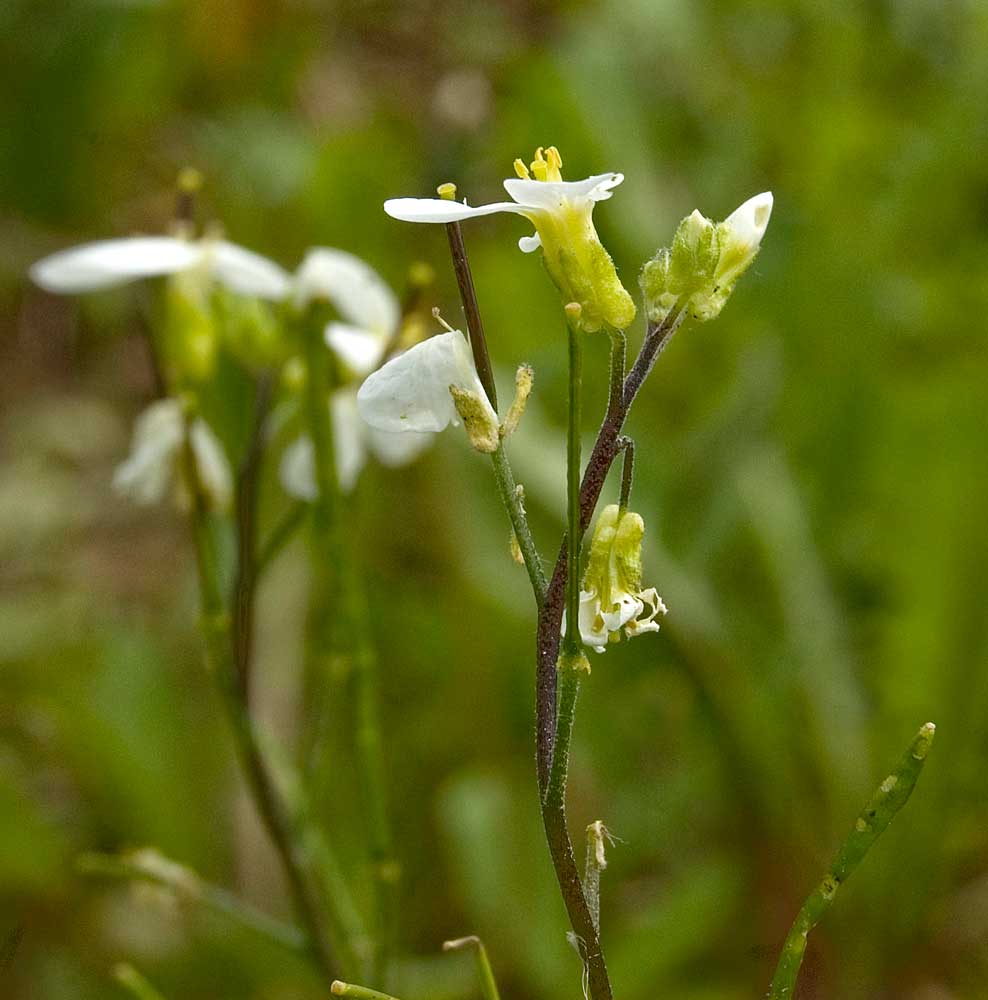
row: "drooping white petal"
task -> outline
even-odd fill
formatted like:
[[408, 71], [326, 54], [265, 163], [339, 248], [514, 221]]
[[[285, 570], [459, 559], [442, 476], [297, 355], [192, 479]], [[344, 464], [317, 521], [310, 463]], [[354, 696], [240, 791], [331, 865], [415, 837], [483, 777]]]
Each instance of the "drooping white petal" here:
[[210, 269], [215, 278], [235, 293], [270, 300], [281, 300], [289, 294], [292, 282], [287, 272], [273, 261], [237, 245], [224, 241], [211, 242], [207, 240], [202, 245], [206, 253]]
[[510, 178], [504, 181], [504, 188], [512, 199], [519, 205], [530, 209], [546, 211], [556, 211], [567, 202], [596, 201], [605, 200], [611, 197], [612, 189], [622, 183], [624, 176], [619, 173], [607, 173], [593, 176], [579, 181], [567, 181], [549, 182], [530, 179]]
[[295, 283], [296, 302], [302, 308], [312, 299], [323, 298], [329, 301], [349, 324], [387, 336], [394, 334], [400, 320], [400, 305], [391, 290], [379, 275], [366, 263], [353, 255], [337, 249], [318, 247], [308, 251], [296, 274]]
[[358, 414], [356, 396], [354, 392], [345, 390], [334, 393], [331, 399], [331, 404], [335, 458], [338, 483], [343, 492], [348, 493], [352, 491], [366, 462], [366, 451], [364, 441], [365, 427]]
[[647, 632], [660, 631], [659, 623], [653, 620], [659, 613], [666, 614], [668, 609], [654, 587], [641, 591], [638, 596], [643, 603], [643, 607], [649, 607], [649, 613], [645, 618], [638, 617], [627, 623], [625, 629], [628, 636], [633, 637]]
[[[342, 491], [347, 493], [352, 491], [366, 462], [365, 434], [367, 430], [357, 413], [355, 395], [351, 390], [335, 393], [330, 402], [337, 481]], [[304, 434], [284, 450], [279, 467], [279, 476], [282, 486], [289, 495], [307, 502], [313, 502], [318, 496], [313, 445], [310, 437]]]
[[355, 375], [361, 377], [366, 376], [378, 366], [388, 345], [390, 339], [387, 335], [347, 324], [335, 322], [330, 322], [325, 329], [325, 340], [327, 345], [351, 371]]
[[768, 225], [772, 211], [774, 198], [771, 192], [764, 192], [749, 199], [741, 205], [724, 220], [724, 225], [730, 229], [733, 237], [740, 243], [750, 246], [754, 250], [759, 246]]
[[216, 508], [225, 509], [231, 504], [233, 496], [233, 479], [229, 463], [220, 441], [202, 418], [197, 418], [192, 423], [189, 433], [191, 446], [202, 490]]
[[181, 446], [184, 432], [184, 421], [181, 404], [175, 399], [162, 399], [150, 404], [135, 420], [130, 452], [126, 460], [116, 468], [113, 479], [114, 489], [138, 504], [147, 505], [155, 503], [163, 499], [173, 479], [177, 454]]
[[617, 632], [629, 622], [635, 619], [644, 609], [644, 603], [632, 595], [627, 593], [621, 595], [617, 598], [616, 605], [607, 611], [601, 610], [601, 617], [608, 632]]
[[59, 294], [73, 294], [109, 288], [142, 278], [172, 274], [195, 266], [202, 258], [202, 249], [199, 244], [173, 237], [159, 236], [126, 238], [94, 242], [63, 250], [37, 262], [30, 270], [32, 280], [47, 291]]
[[279, 465], [279, 478], [283, 488], [289, 495], [305, 502], [313, 502], [318, 495], [314, 471], [314, 458], [311, 438], [304, 436], [297, 439], [288, 446], [283, 453]]
[[511, 202], [495, 203], [474, 207], [456, 201], [441, 199], [396, 198], [387, 200], [384, 204], [384, 211], [392, 217], [402, 221], [428, 223], [448, 223], [503, 212], [518, 214], [524, 214], [523, 206]]
[[370, 451], [382, 465], [390, 467], [400, 467], [411, 463], [433, 443], [434, 434], [413, 431], [395, 432], [384, 431], [366, 425], [365, 430]]
[[[579, 628], [582, 641], [599, 653], [604, 652], [608, 642], [608, 630], [600, 615], [600, 603], [595, 592], [581, 590], [579, 609]], [[561, 629], [564, 635], [566, 626], [564, 613]]]
[[448, 388], [452, 385], [476, 393], [489, 409], [492, 420], [496, 421], [496, 415], [488, 402], [476, 372], [469, 346], [462, 332], [454, 330], [430, 338], [392, 359], [366, 379], [358, 391], [357, 398], [360, 415], [371, 426], [384, 431], [399, 432], [404, 431], [439, 432], [451, 423], [458, 423], [458, 415]]

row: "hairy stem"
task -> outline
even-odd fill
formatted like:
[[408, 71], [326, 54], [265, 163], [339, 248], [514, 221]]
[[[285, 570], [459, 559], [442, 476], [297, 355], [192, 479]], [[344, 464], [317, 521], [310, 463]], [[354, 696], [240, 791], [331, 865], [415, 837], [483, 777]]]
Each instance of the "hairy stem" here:
[[503, 440], [491, 457], [499, 496], [511, 522], [524, 562], [530, 581], [537, 606], [541, 610], [548, 585], [543, 563], [529, 525], [521, 496], [518, 491]]
[[[567, 549], [568, 565], [574, 568], [568, 576], [566, 606], [567, 612], [565, 637], [563, 647], [565, 653], [575, 655], [581, 651], [582, 646], [579, 628], [579, 606], [580, 584], [579, 565], [583, 531], [580, 514], [581, 430], [582, 353], [581, 332], [573, 321], [568, 326], [569, 368], [568, 430], [567, 441]], [[565, 784], [565, 770], [562, 775]]]
[[858, 818], [820, 884], [808, 897], [799, 912], [786, 939], [768, 995], [769, 1000], [792, 1000], [806, 947], [808, 935], [829, 908], [839, 888], [855, 870], [878, 838], [909, 799], [923, 767], [934, 738], [935, 726], [928, 722], [918, 732], [899, 764], [882, 783]]

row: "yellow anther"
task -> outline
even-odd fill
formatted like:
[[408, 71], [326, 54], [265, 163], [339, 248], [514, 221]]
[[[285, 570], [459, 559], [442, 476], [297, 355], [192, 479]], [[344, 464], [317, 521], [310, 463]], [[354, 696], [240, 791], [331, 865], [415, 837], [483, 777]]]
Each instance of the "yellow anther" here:
[[530, 173], [524, 162], [519, 158], [515, 158], [513, 165], [514, 169], [517, 175], [520, 179], [530, 179]]
[[535, 153], [534, 158], [531, 164], [531, 170], [537, 180], [544, 181], [548, 180], [547, 175], [548, 165], [545, 160], [543, 147], [538, 147]]
[[548, 167], [547, 171], [549, 180], [557, 182], [562, 180], [561, 172], [562, 162], [561, 156], [555, 146], [549, 146], [546, 152]]
[[453, 327], [448, 324], [442, 317], [439, 307], [437, 306], [432, 308], [432, 315], [444, 328], [448, 332], [456, 332]]
[[447, 182], [437, 187], [437, 192], [442, 200], [455, 200], [457, 189], [455, 183]]

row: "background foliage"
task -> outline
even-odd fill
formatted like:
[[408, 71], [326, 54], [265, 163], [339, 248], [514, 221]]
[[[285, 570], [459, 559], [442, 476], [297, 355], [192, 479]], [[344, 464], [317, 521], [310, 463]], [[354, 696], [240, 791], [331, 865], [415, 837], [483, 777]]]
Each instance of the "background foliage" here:
[[[194, 578], [185, 530], [170, 510], [138, 511], [110, 494], [109, 478], [149, 388], [132, 292], [62, 302], [27, 286], [23, 271], [39, 255], [82, 239], [163, 228], [178, 167], [191, 162], [207, 173], [206, 207], [232, 237], [293, 267], [310, 244], [338, 245], [365, 256], [400, 290], [415, 259], [436, 265], [435, 299], [452, 319], [459, 315], [442, 232], [389, 221], [379, 203], [453, 178], [474, 204], [495, 198], [512, 159], [545, 142], [560, 146], [568, 177], [620, 168], [628, 180], [597, 218], [626, 281], [694, 206], [719, 219], [751, 193], [772, 188], [777, 208], [761, 257], [719, 321], [678, 335], [632, 415], [640, 456], [635, 504], [649, 523], [645, 568], [672, 610], [661, 634], [615, 648], [597, 662], [582, 701], [571, 786], [575, 824], [603, 818], [621, 838], [604, 878], [603, 932], [620, 997], [731, 1000], [761, 995], [790, 919], [872, 787], [924, 720], [939, 723], [938, 743], [918, 793], [814, 937], [803, 982], [805, 998], [940, 1000], [988, 998], [988, 633], [985, 614], [988, 241], [988, 8], [978, 0], [881, 2], [618, 0], [491, 4], [218, 0], [8, 0], [0, 6], [0, 247], [0, 400], [0, 940], [16, 954], [0, 965], [0, 992], [13, 999], [114, 997], [107, 969], [127, 957], [173, 998], [295, 1000], [320, 994], [305, 971], [278, 950], [159, 895], [80, 880], [71, 863], [80, 851], [152, 844], [276, 913], [286, 908], [276, 864], [237, 780], [227, 731], [200, 657]], [[532, 615], [524, 573], [511, 562], [487, 467], [450, 433], [412, 469], [366, 474], [351, 515], [366, 554], [383, 659], [390, 771], [403, 864], [404, 998], [466, 998], [473, 988], [469, 959], [438, 955], [444, 937], [481, 933], [509, 997], [575, 994], [578, 971], [537, 824], [532, 741]], [[519, 222], [500, 216], [465, 228], [493, 351], [504, 370], [525, 359], [537, 369], [537, 399], [512, 447], [543, 547], [553, 552], [563, 518], [564, 337], [555, 296], [539, 266], [513, 249]], [[282, 735], [294, 732], [306, 567], [300, 546], [281, 561], [263, 592], [259, 670], [261, 712]], [[355, 856], [361, 835], [346, 757], [347, 696], [339, 679], [338, 742], [327, 769], [343, 853]], [[586, 412], [603, 405], [604, 342], [588, 351], [600, 383]]]

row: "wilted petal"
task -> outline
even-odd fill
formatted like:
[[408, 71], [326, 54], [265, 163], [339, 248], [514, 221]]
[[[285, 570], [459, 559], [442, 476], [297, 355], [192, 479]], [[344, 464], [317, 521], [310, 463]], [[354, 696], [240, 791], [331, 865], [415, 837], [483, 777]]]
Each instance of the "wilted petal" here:
[[458, 415], [449, 390], [451, 385], [476, 393], [489, 409], [491, 418], [496, 421], [496, 415], [486, 400], [486, 395], [478, 379], [469, 347], [463, 334], [456, 329], [430, 338], [394, 358], [368, 377], [358, 391], [357, 398], [360, 415], [370, 426], [383, 431], [439, 432], [451, 423], [458, 423]]
[[73, 294], [109, 288], [143, 278], [173, 274], [191, 268], [201, 261], [203, 253], [200, 245], [174, 237], [157, 236], [116, 239], [90, 243], [60, 251], [36, 263], [30, 270], [32, 280], [47, 291], [59, 294]]
[[150, 404], [135, 420], [130, 452], [127, 459], [118, 466], [113, 477], [114, 489], [138, 504], [146, 505], [158, 502], [165, 496], [173, 480], [177, 455], [182, 443], [184, 432], [184, 421], [181, 404], [175, 399], [163, 399]]

